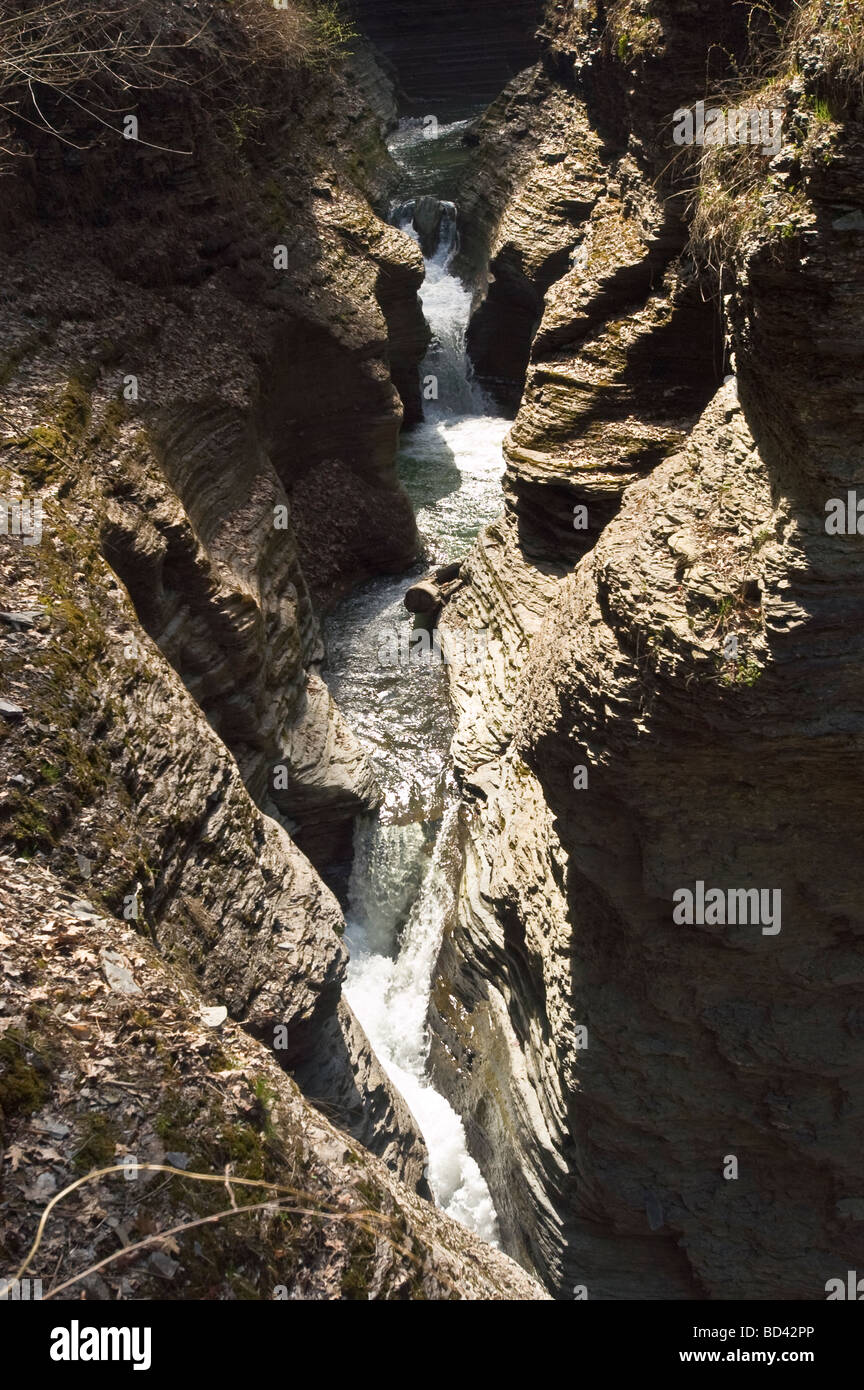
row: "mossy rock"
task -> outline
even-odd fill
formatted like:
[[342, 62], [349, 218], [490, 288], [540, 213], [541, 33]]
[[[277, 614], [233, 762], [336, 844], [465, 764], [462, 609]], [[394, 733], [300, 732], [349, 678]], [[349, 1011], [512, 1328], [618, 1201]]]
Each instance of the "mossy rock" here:
[[5, 1137], [6, 1127], [13, 1119], [32, 1115], [45, 1104], [49, 1093], [53, 1066], [44, 1042], [32, 1034], [10, 1028], [0, 1039], [0, 1138]]

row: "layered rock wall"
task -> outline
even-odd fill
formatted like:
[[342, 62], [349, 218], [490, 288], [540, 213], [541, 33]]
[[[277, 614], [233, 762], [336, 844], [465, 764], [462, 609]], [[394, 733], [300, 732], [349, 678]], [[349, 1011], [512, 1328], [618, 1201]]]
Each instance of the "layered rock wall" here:
[[422, 8], [402, 0], [354, 0], [358, 24], [392, 68], [405, 102], [431, 112], [441, 105], [470, 103], [479, 106], [492, 101], [504, 84], [532, 62], [537, 52], [533, 37], [543, 11], [540, 0], [511, 0], [505, 7], [490, 0], [475, 0], [471, 5], [457, 4], [450, 0], [433, 0]]
[[[374, 215], [394, 177], [377, 117], [344, 77], [298, 61], [287, 34], [285, 54], [242, 22], [271, 23], [256, 0], [233, 22], [217, 15], [206, 37], [189, 35], [192, 53], [214, 90], [210, 106], [189, 96], [181, 70], [147, 95], [138, 108], [139, 141], [95, 133], [82, 114], [73, 133], [87, 153], [71, 159], [51, 133], [33, 134], [28, 158], [10, 165], [10, 206], [3, 233], [9, 285], [4, 311], [7, 352], [6, 456], [37, 484], [54, 482], [86, 457], [102, 496], [97, 511], [104, 552], [129, 591], [142, 622], [233, 753], [255, 802], [281, 814], [319, 865], [344, 854], [352, 816], [377, 804], [371, 768], [324, 690], [318, 670], [324, 653], [316, 615], [351, 585], [375, 572], [405, 569], [419, 548], [413, 513], [395, 473], [399, 426], [419, 410], [418, 366], [429, 337], [417, 297], [424, 270], [416, 245]], [[239, 90], [223, 91], [226, 53], [235, 65]], [[192, 22], [179, 6], [174, 19], [187, 29]]]
[[[371, 769], [320, 680], [319, 610], [358, 578], [409, 564], [419, 543], [411, 508], [397, 481], [393, 455], [404, 408], [394, 382], [411, 383], [428, 338], [416, 294], [424, 269], [416, 246], [373, 214], [392, 178], [378, 123], [342, 74], [341, 59], [290, 28], [299, 17], [254, 1], [201, 16], [178, 4], [139, 14], [161, 72], [136, 105], [138, 141], [100, 127], [85, 108], [45, 105], [66, 138], [15, 128], [2, 233], [4, 268], [0, 491], [3, 500], [0, 749], [4, 980], [0, 1025], [4, 1277], [25, 1253], [45, 1201], [69, 1181], [124, 1154], [221, 1175], [217, 1190], [181, 1181], [144, 1213], [119, 1177], [98, 1182], [58, 1212], [55, 1230], [29, 1273], [56, 1282], [138, 1237], [221, 1208], [224, 1175], [303, 1190], [309, 1220], [255, 1212], [219, 1250], [184, 1236], [175, 1261], [145, 1242], [142, 1255], [85, 1282], [92, 1297], [266, 1297], [381, 1297], [542, 1296], [531, 1280], [427, 1206], [424, 1141], [340, 994], [347, 964], [342, 912], [305, 854], [332, 859], [355, 812], [377, 804]], [[13, 517], [17, 506], [40, 523], [25, 537]]]
[[[860, 105], [851, 88], [827, 77], [843, 33], [838, 7], [814, 6], [812, 35], [789, 42], [779, 61], [788, 76], [760, 97], [784, 110], [784, 149], [776, 161], [704, 168], [698, 240], [686, 248], [677, 198], [660, 176], [661, 121], [632, 123], [633, 101], [610, 113], [610, 98], [640, 66], [631, 97], [672, 112], [705, 92], [682, 90], [678, 74], [698, 71], [723, 6], [641, 6], [645, 49], [639, 58], [617, 7], [583, 34], [550, 25], [547, 73], [587, 110], [606, 184], [570, 236], [583, 235], [573, 265], [546, 291], [519, 415], [507, 444], [507, 515], [482, 535], [469, 566], [472, 582], [446, 620], [488, 628], [490, 657], [480, 678], [463, 672], [453, 688], [460, 718], [455, 751], [465, 779], [465, 863], [458, 925], [445, 940], [432, 1007], [434, 1076], [462, 1111], [500, 1212], [505, 1245], [562, 1297], [823, 1299], [826, 1280], [854, 1266], [861, 1206], [855, 1159], [862, 1143], [862, 920], [857, 891], [862, 796], [854, 755], [862, 735], [860, 623], [853, 616], [860, 575], [860, 538], [826, 534], [825, 506], [861, 479], [861, 310]], [[545, 227], [562, 224], [556, 188], [542, 201], [547, 172], [527, 161], [490, 242], [493, 262], [532, 270], [545, 253]], [[721, 925], [673, 920], [675, 893], [711, 887], [779, 893], [783, 919]], [[519, 208], [528, 191], [538, 197], [536, 258]], [[571, 505], [587, 507], [588, 526], [564, 540]], [[498, 308], [490, 291], [483, 314], [512, 312], [505, 288]], [[722, 303], [729, 356], [716, 349]], [[595, 158], [590, 140], [568, 158]]]

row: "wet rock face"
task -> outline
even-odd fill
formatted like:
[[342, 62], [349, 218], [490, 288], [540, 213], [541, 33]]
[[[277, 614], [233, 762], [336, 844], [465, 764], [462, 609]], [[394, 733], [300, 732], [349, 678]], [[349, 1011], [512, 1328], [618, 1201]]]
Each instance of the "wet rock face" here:
[[439, 232], [445, 207], [437, 197], [426, 195], [416, 200], [413, 215], [413, 225], [419, 236], [421, 247], [425, 256], [433, 255], [438, 246]]
[[[791, 638], [771, 620], [788, 609], [781, 549], [768, 541], [776, 526], [766, 471], [728, 387], [689, 442], [687, 452], [629, 491], [623, 512], [562, 591], [546, 629], [534, 647], [512, 752], [505, 759], [498, 790], [478, 812], [485, 848], [465, 877], [474, 959], [496, 950], [495, 1005], [476, 1008], [498, 1059], [512, 1048], [523, 1060], [510, 1106], [511, 1136], [536, 1105], [545, 1121], [519, 1160], [541, 1185], [541, 1220], [528, 1251], [562, 1291], [586, 1279], [600, 1297], [676, 1297], [819, 1298], [833, 1269], [852, 1258], [856, 1234], [844, 1215], [855, 1192], [854, 1156], [861, 1142], [861, 1112], [855, 1101], [862, 1046], [855, 1022], [862, 988], [854, 941], [862, 926], [854, 888], [858, 832], [842, 829], [861, 792], [843, 764], [841, 724], [862, 719], [860, 701], [831, 702], [837, 726], [824, 728], [821, 697], [807, 716]], [[671, 912], [675, 891], [702, 880], [706, 885], [772, 888], [782, 893], [782, 929], [677, 925]], [[732, 592], [748, 581], [763, 594], [761, 610], [736, 612], [742, 663], [725, 674], [714, 618], [729, 578]], [[517, 1250], [533, 1228], [527, 1202], [510, 1216]], [[647, 1193], [660, 1204], [664, 1219], [651, 1232], [646, 1217]], [[836, 694], [847, 688], [845, 658], [827, 680]], [[831, 875], [814, 876], [812, 852], [832, 865]], [[722, 1171], [731, 1155], [740, 1166], [734, 1186]], [[485, 1064], [471, 1062], [480, 1084]]]
[[532, 343], [543, 313], [544, 295], [566, 270], [581, 239], [580, 223], [587, 218], [604, 188], [605, 179], [597, 143], [581, 104], [552, 84], [538, 65], [516, 78], [479, 122], [475, 133], [478, 149], [465, 174], [459, 196], [464, 229], [457, 268], [476, 292], [467, 345], [474, 367], [487, 389], [515, 412], [520, 400]]
[[396, 72], [400, 88], [411, 105], [432, 111], [439, 105], [456, 104], [482, 105], [492, 101], [504, 85], [537, 57], [534, 34], [541, 17], [542, 0], [512, 0], [505, 7], [490, 0], [476, 0], [468, 6], [449, 0], [434, 0], [419, 6], [403, 0], [356, 0], [357, 23]]
[[[861, 910], [857, 885], [862, 797], [853, 754], [863, 727], [860, 627], [849, 617], [862, 577], [859, 538], [825, 533], [825, 504], [861, 479], [863, 355], [849, 328], [861, 314], [861, 239], [850, 231], [860, 205], [861, 124], [852, 118], [800, 163], [807, 213], [802, 234], [745, 234], [723, 277], [733, 376], [718, 382], [715, 333], [672, 220], [633, 153], [614, 159], [582, 228], [574, 262], [546, 291], [520, 411], [506, 447], [508, 513], [484, 533], [464, 569], [469, 582], [444, 619], [489, 628], [489, 661], [451, 685], [460, 715], [455, 749], [465, 782], [465, 860], [459, 920], [444, 942], [432, 1009], [434, 1078], [459, 1108], [499, 1209], [504, 1245], [566, 1299], [580, 1285], [599, 1298], [823, 1299], [827, 1280], [855, 1266], [856, 1156], [862, 1147]], [[698, 886], [777, 893], [783, 920], [675, 920], [675, 894]], [[523, 207], [543, 204], [541, 171], [521, 155], [500, 224], [510, 263], [532, 266]], [[571, 504], [586, 506], [590, 525], [567, 546], [563, 519]], [[546, 226], [565, 228], [551, 191]], [[530, 139], [543, 152], [543, 124]]]
[[[475, 289], [475, 311], [469, 331], [469, 351], [480, 378], [506, 406], [518, 407], [529, 361], [554, 355], [537, 335], [551, 285], [557, 286], [573, 266], [570, 286], [579, 285], [596, 318], [613, 319], [611, 299], [617, 299], [622, 313], [662, 278], [666, 266], [680, 253], [689, 235], [680, 218], [689, 199], [672, 188], [675, 166], [670, 138], [672, 112], [710, 84], [722, 81], [726, 55], [744, 52], [747, 29], [737, 7], [696, 0], [684, 7], [659, 1], [648, 11], [638, 5], [546, 5], [538, 63], [512, 80], [476, 126], [477, 154], [466, 172], [459, 195], [466, 231], [457, 265]], [[556, 326], [558, 339], [579, 341], [588, 326], [579, 312], [571, 332], [562, 334], [568, 311], [561, 305]], [[711, 394], [708, 390], [691, 406], [696, 415]], [[664, 192], [660, 198], [652, 187], [658, 180]], [[708, 31], [715, 41], [706, 47]]]

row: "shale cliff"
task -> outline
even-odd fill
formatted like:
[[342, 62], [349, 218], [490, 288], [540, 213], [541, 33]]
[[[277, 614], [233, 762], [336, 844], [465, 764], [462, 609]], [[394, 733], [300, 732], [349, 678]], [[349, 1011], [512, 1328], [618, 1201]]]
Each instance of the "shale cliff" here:
[[[486, 116], [464, 199], [476, 221], [462, 254], [477, 287], [471, 341], [479, 373], [506, 398], [525, 392], [506, 446], [506, 514], [483, 534], [468, 564], [469, 585], [447, 609], [446, 625], [487, 629], [489, 660], [452, 683], [459, 719], [455, 750], [465, 789], [460, 913], [442, 948], [432, 1013], [434, 1077], [461, 1111], [501, 1216], [503, 1244], [562, 1298], [823, 1299], [826, 1280], [857, 1264], [864, 1203], [856, 1162], [864, 1137], [860, 783], [855, 762], [862, 735], [861, 537], [826, 530], [826, 507], [861, 482], [864, 255], [861, 5], [825, 1], [771, 12], [705, 1], [550, 7], [539, 65], [519, 78]], [[699, 102], [782, 111], [781, 148], [680, 148], [672, 139], [676, 111]], [[782, 920], [720, 925], [672, 918], [677, 893], [712, 888], [780, 893]]]
[[396, 81], [403, 102], [425, 113], [444, 106], [482, 106], [496, 98], [502, 86], [537, 58], [534, 34], [542, 15], [542, 0], [509, 0], [505, 6], [495, 0], [472, 0], [468, 5], [455, 0], [429, 0], [421, 6], [406, 0], [353, 0], [353, 13]]
[[[860, 1265], [864, 1120], [864, 920], [856, 887], [862, 847], [862, 555], [857, 495], [864, 453], [864, 17], [860, 0], [742, 5], [729, 0], [623, 0], [464, 6], [358, 2], [354, 12], [385, 64], [331, 6], [250, 0], [47, 6], [16, 0], [0, 28], [0, 257], [0, 970], [0, 1281], [19, 1271], [88, 1298], [823, 1299], [826, 1281]], [[482, 663], [451, 668], [462, 855], [458, 910], [448, 916], [429, 1010], [432, 1077], [459, 1112], [498, 1211], [502, 1254], [429, 1204], [424, 1140], [343, 998], [346, 923], [319, 870], [347, 856], [353, 818], [379, 804], [373, 769], [322, 681], [321, 615], [359, 580], [411, 566], [420, 540], [393, 462], [400, 428], [421, 418], [422, 254], [384, 218], [396, 178], [381, 136], [401, 109], [465, 108], [489, 97], [493, 105], [467, 133], [459, 266], [475, 294], [468, 343], [479, 379], [515, 418], [505, 446], [504, 513], [480, 535], [443, 617], [444, 632], [482, 631]], [[688, 146], [673, 134], [700, 100], [726, 118], [736, 108], [779, 115], [779, 136]], [[34, 1251], [39, 1215], [60, 1198]]]
[[[2, 280], [0, 815], [3, 975], [0, 1027], [3, 1278], [14, 1276], [46, 1201], [75, 1178], [123, 1159], [218, 1175], [219, 1186], [176, 1175], [168, 1185], [147, 1170], [88, 1183], [62, 1202], [28, 1272], [55, 1284], [109, 1260], [84, 1286], [95, 1297], [380, 1297], [543, 1297], [531, 1279], [423, 1201], [425, 1149], [413, 1118], [384, 1075], [340, 993], [347, 960], [340, 909], [311, 864], [340, 854], [353, 815], [378, 803], [372, 769], [322, 684], [319, 613], [333, 597], [372, 572], [402, 570], [417, 553], [417, 528], [393, 466], [399, 425], [420, 406], [416, 367], [428, 337], [416, 293], [424, 272], [418, 248], [376, 216], [393, 175], [380, 135], [393, 99], [370, 53], [338, 27], [331, 11], [245, 1], [229, 7], [216, 3], [82, 9], [15, 4], [4, 24]], [[159, 1241], [153, 1234], [228, 1207], [229, 1225]], [[234, 1216], [223, 1176], [238, 1178], [237, 1199], [266, 1207]], [[115, 1263], [116, 1251], [140, 1239], [142, 1250]]]

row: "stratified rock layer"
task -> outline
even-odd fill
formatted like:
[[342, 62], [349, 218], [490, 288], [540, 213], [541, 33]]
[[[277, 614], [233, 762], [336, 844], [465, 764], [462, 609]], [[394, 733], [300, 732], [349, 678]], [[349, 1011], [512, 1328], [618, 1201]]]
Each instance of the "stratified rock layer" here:
[[399, 85], [407, 101], [430, 110], [450, 103], [482, 105], [492, 100], [507, 81], [532, 62], [537, 52], [533, 37], [541, 16], [542, 0], [511, 0], [504, 6], [494, 0], [474, 0], [469, 6], [452, 0], [431, 0], [422, 7], [404, 0], [356, 0], [357, 23], [396, 72]]
[[[419, 412], [418, 364], [429, 338], [417, 296], [424, 272], [417, 245], [373, 214], [394, 177], [377, 120], [340, 70], [307, 70], [294, 56], [248, 49], [244, 26], [260, 0], [235, 18], [215, 13], [207, 33], [188, 36], [198, 62], [234, 61], [247, 106], [228, 109], [221, 85], [212, 109], [177, 76], [149, 94], [139, 110], [141, 143], [108, 136], [96, 144], [83, 116], [88, 148], [86, 176], [70, 173], [55, 137], [34, 135], [30, 159], [12, 163], [3, 238], [8, 288], [4, 304], [6, 457], [35, 487], [69, 473], [80, 486], [84, 458], [104, 554], [128, 589], [140, 618], [235, 757], [255, 802], [282, 817], [319, 866], [345, 856], [353, 816], [378, 804], [372, 769], [322, 687], [319, 669], [324, 654], [317, 614], [352, 584], [376, 572], [406, 569], [418, 551], [417, 527], [394, 465], [400, 425]], [[355, 60], [369, 85], [376, 67], [365, 49]], [[173, 17], [184, 32], [192, 22], [179, 4]], [[263, 0], [255, 23], [271, 24]]]
[[[155, 1136], [223, 1173], [295, 1183], [302, 1136], [313, 1131], [364, 1179], [363, 1144], [387, 1164], [393, 1191], [427, 1195], [425, 1143], [340, 994], [348, 961], [341, 911], [303, 850], [321, 862], [339, 852], [354, 814], [378, 802], [370, 766], [323, 686], [317, 609], [362, 576], [407, 565], [417, 550], [416, 524], [393, 465], [403, 407], [393, 381], [410, 382], [428, 337], [416, 293], [424, 272], [418, 248], [372, 213], [391, 176], [378, 122], [346, 83], [337, 53], [310, 64], [293, 44], [306, 20], [255, 0], [233, 7], [141, 6], [140, 25], [155, 25], [154, 56], [165, 69], [137, 106], [141, 141], [127, 140], [71, 103], [64, 130], [88, 156], [71, 155], [50, 130], [27, 132], [27, 157], [5, 166], [0, 575], [4, 610], [35, 613], [24, 624], [0, 622], [0, 838], [15, 885], [4, 903], [4, 957], [12, 983], [0, 1006], [0, 1126], [12, 1156], [2, 1169], [6, 1268], [24, 1253], [47, 1195], [123, 1147], [148, 1153]], [[188, 1261], [156, 1263], [173, 1296], [246, 1297], [211, 1257], [204, 1272]], [[340, 1297], [340, 1275], [317, 1282], [319, 1228], [311, 1223], [284, 1273], [297, 1296]], [[285, 1231], [251, 1226], [237, 1253], [246, 1270], [276, 1269]], [[201, 1032], [225, 1027], [242, 1050], [245, 1081], [223, 1085], [205, 1073], [234, 1072], [232, 1048], [201, 1067]], [[30, 1124], [47, 1106], [59, 1142], [40, 1188]], [[348, 1240], [342, 1296], [389, 1296], [369, 1263], [354, 1269]], [[9, 504], [43, 508], [38, 535], [8, 534]], [[91, 1078], [146, 1098], [124, 1110], [82, 1089]], [[392, 1296], [408, 1297], [416, 1265], [408, 1254]], [[131, 1242], [125, 1210], [112, 1225], [114, 1248]], [[199, 1214], [193, 1188], [177, 1204], [182, 1218]], [[58, 1248], [76, 1247], [74, 1207]], [[153, 1272], [126, 1295], [153, 1296]], [[114, 1297], [117, 1282], [95, 1282], [95, 1296]], [[68, 917], [90, 924], [77, 942]], [[49, 923], [37, 957], [33, 929]], [[166, 57], [161, 24], [176, 38]], [[316, 1190], [328, 1202], [326, 1166]]]
[[[471, 582], [445, 620], [488, 628], [490, 655], [481, 673], [462, 673], [452, 686], [460, 717], [455, 751], [465, 779], [465, 866], [458, 923], [444, 942], [432, 1011], [434, 1076], [460, 1109], [499, 1210], [504, 1244], [563, 1298], [824, 1299], [826, 1281], [856, 1267], [862, 1208], [858, 1159], [864, 1137], [864, 930], [859, 891], [862, 797], [856, 759], [863, 735], [860, 537], [825, 534], [825, 503], [860, 482], [864, 452], [861, 257], [861, 123], [853, 104], [822, 139], [808, 94], [821, 89], [818, 43], [803, 82], [775, 94], [797, 134], [775, 165], [800, 179], [796, 218], [788, 221], [783, 180], [767, 176], [744, 199], [737, 250], [723, 272], [733, 376], [718, 388], [723, 359], [707, 370], [716, 331], [702, 311], [692, 265], [664, 242], [662, 205], [648, 180], [658, 161], [618, 162], [612, 188], [594, 205], [579, 258], [547, 293], [520, 414], [508, 443], [508, 515], [484, 533], [467, 567]], [[724, 926], [673, 921], [674, 894], [704, 887], [779, 892], [783, 918]], [[692, 37], [691, 20], [657, 4], [642, 16], [659, 27], [641, 74], [645, 91], [668, 53]], [[592, 106], [614, 56], [590, 56], [576, 33], [569, 46]], [[563, 497], [587, 508], [591, 525], [565, 558]], [[644, 145], [647, 127], [633, 126], [633, 145]]]

